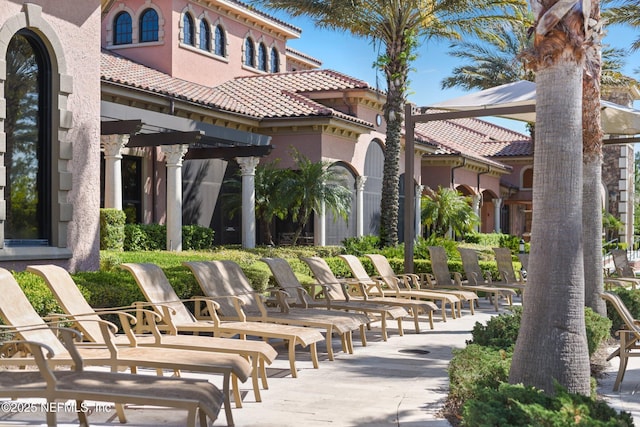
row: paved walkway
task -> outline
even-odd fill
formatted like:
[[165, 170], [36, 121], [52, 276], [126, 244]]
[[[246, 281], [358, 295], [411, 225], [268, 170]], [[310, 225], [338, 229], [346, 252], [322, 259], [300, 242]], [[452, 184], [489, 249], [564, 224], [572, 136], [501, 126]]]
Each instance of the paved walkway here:
[[[355, 351], [353, 355], [337, 353], [335, 362], [328, 361], [321, 348], [320, 369], [313, 369], [308, 352], [298, 351], [298, 379], [291, 378], [285, 350], [269, 369], [269, 389], [262, 392], [263, 402], [256, 403], [247, 383], [242, 386], [244, 397], [243, 408], [233, 410], [234, 421], [238, 427], [271, 427], [306, 426], [366, 427], [385, 426], [418, 427], [449, 427], [449, 423], [439, 415], [448, 391], [448, 378], [446, 370], [454, 348], [463, 348], [476, 321], [485, 323], [495, 313], [487, 300], [481, 300], [481, 307], [472, 317], [467, 310], [460, 319], [450, 319], [444, 323], [436, 319], [435, 330], [429, 330], [427, 321], [422, 323], [423, 333], [414, 335], [412, 320], [405, 321], [405, 336], [401, 338], [393, 328], [387, 342], [381, 341], [379, 330], [374, 327], [368, 334], [370, 343], [363, 348], [355, 338]], [[632, 360], [620, 393], [611, 392], [617, 365], [610, 366], [613, 373], [603, 379], [599, 388], [612, 406], [634, 412], [636, 422], [640, 427], [640, 361], [634, 365]], [[129, 426], [184, 426], [185, 414], [181, 411], [128, 407]], [[4, 413], [0, 412], [0, 426], [27, 426], [45, 425], [43, 413]], [[93, 426], [110, 426], [119, 425], [114, 412], [92, 413], [89, 418]], [[75, 416], [63, 411], [59, 413], [59, 426], [72, 426]], [[215, 425], [226, 425], [223, 413]]]

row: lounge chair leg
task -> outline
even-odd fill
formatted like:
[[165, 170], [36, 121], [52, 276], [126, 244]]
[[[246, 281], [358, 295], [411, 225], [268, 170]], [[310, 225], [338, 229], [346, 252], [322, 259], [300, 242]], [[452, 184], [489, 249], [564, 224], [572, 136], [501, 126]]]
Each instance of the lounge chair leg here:
[[617, 376], [614, 384], [613, 391], [618, 391], [625, 374], [628, 362], [627, 336], [627, 332], [621, 332], [620, 337], [620, 343], [619, 354], [620, 362]]
[[260, 363], [260, 375], [262, 379], [262, 385], [265, 390], [268, 389], [268, 383], [267, 378], [266, 365], [265, 361], [261, 358]]
[[317, 369], [319, 368], [318, 357], [317, 351], [317, 347], [315, 342], [314, 342], [310, 344], [310, 352], [313, 365], [314, 368]]
[[297, 371], [295, 365], [295, 354], [296, 340], [292, 338], [293, 339], [289, 339], [289, 357], [291, 373], [293, 378], [297, 378]]
[[[325, 340], [327, 349], [328, 357], [330, 361], [334, 361], [334, 355], [332, 345], [332, 333], [330, 327], [327, 331]], [[345, 345], [343, 341], [343, 349]]]
[[229, 390], [230, 384], [230, 374], [225, 374], [223, 378], [223, 388], [224, 402], [225, 414], [228, 426], [234, 426], [233, 419], [231, 408], [230, 397], [231, 391]]
[[[419, 318], [419, 312], [416, 308], [412, 308], [411, 311], [413, 315], [414, 319], [414, 323], [415, 333], [418, 334], [420, 333]], [[431, 316], [432, 311], [429, 312], [430, 316], [430, 317], [432, 321], [432, 314]]]
[[79, 425], [82, 426], [89, 426], [89, 422], [88, 420], [87, 413], [83, 411], [82, 411], [78, 408], [82, 408], [82, 403], [84, 403], [80, 400], [76, 400], [76, 407], [78, 411], [78, 415]]
[[404, 336], [404, 334], [402, 322], [402, 318], [399, 318], [397, 319], [398, 325], [399, 336]]
[[433, 330], [434, 328], [433, 311], [429, 311], [429, 315], [430, 329]]
[[383, 341], [385, 341], [386, 342], [388, 338], [387, 334], [386, 315], [383, 313], [381, 317], [381, 329]]
[[188, 410], [186, 424], [189, 427], [195, 427], [196, 417], [196, 412], [195, 408], [191, 408]]
[[51, 411], [47, 411], [46, 416], [47, 426], [50, 427], [56, 427], [57, 425], [57, 418], [56, 413]]
[[260, 369], [259, 362], [257, 357], [253, 357], [251, 361], [252, 363], [252, 383], [253, 387], [254, 395], [256, 402], [261, 402], [261, 396], [259, 388], [259, 378], [258, 380]]
[[116, 403], [118, 404], [115, 404], [116, 413], [118, 417], [120, 423], [126, 423], [127, 421], [124, 409], [124, 405], [122, 404]]
[[[198, 407], [198, 409], [197, 409], [200, 427], [207, 427], [208, 425], [207, 418], [206, 414], [202, 408]], [[213, 424], [213, 422], [215, 420], [211, 420]]]
[[[363, 346], [367, 346], [367, 338], [365, 329], [363, 324], [360, 326], [361, 342]], [[351, 337], [350, 336], [351, 348], [351, 352], [353, 352], [353, 346]]]
[[233, 394], [234, 396], [234, 401], [236, 404], [236, 408], [242, 408], [242, 399], [239, 388], [239, 384], [237, 376], [233, 373], [231, 376]]

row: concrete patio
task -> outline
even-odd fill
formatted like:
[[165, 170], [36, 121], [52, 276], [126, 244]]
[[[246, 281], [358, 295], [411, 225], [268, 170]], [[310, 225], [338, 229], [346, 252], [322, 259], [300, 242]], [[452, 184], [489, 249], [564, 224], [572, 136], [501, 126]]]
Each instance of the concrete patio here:
[[[368, 334], [369, 345], [363, 348], [356, 339], [355, 353], [351, 355], [338, 352], [335, 362], [328, 361], [325, 352], [320, 348], [321, 361], [319, 370], [313, 369], [308, 352], [298, 351], [299, 379], [291, 378], [285, 351], [268, 370], [270, 388], [262, 392], [263, 402], [256, 403], [247, 383], [242, 385], [244, 399], [243, 408], [233, 410], [235, 425], [243, 427], [328, 426], [351, 427], [397, 426], [408, 427], [448, 427], [450, 423], [439, 414], [448, 393], [447, 367], [454, 348], [463, 348], [476, 321], [485, 323], [495, 312], [487, 300], [481, 300], [481, 306], [472, 317], [466, 309], [461, 319], [450, 319], [446, 322], [436, 319], [435, 330], [429, 330], [426, 320], [422, 323], [423, 333], [416, 335], [413, 331], [411, 321], [405, 321], [405, 336], [401, 337], [393, 329], [387, 342], [381, 341], [379, 330], [374, 327]], [[633, 412], [636, 423], [640, 424], [640, 360], [631, 360], [620, 392], [611, 392], [617, 368], [616, 358], [599, 384], [599, 392], [613, 407]], [[130, 426], [184, 426], [186, 417], [184, 412], [160, 408], [138, 408], [131, 406], [126, 410]], [[0, 412], [0, 426], [36, 426], [45, 425], [43, 413], [12, 413]], [[119, 426], [114, 410], [108, 411], [91, 414], [89, 419], [93, 426]], [[58, 414], [59, 426], [75, 426], [75, 415], [63, 411]], [[215, 425], [226, 425], [222, 412]]]

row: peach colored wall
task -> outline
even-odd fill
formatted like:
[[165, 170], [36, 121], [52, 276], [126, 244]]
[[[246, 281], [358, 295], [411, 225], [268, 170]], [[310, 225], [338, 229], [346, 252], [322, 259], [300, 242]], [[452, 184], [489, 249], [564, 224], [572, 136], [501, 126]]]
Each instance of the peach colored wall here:
[[[276, 38], [256, 28], [251, 28], [250, 33], [247, 25], [217, 12], [216, 9], [205, 7], [185, 1], [155, 0], [154, 4], [158, 6], [164, 19], [164, 39], [158, 46], [146, 43], [139, 45], [112, 46], [110, 49], [121, 55], [176, 77], [208, 86], [217, 85], [239, 76], [259, 75], [265, 72], [243, 66], [243, 44], [247, 34], [251, 34], [257, 48], [259, 41], [264, 42], [268, 50], [275, 46], [279, 53], [281, 69], [285, 69], [285, 40]], [[195, 46], [180, 45], [180, 32], [183, 12], [188, 4], [197, 30], [201, 18], [205, 17], [211, 26], [220, 23], [226, 31], [227, 41], [227, 57], [223, 59], [197, 48], [198, 38]], [[107, 31], [112, 25], [113, 18], [123, 9], [124, 3], [118, 1], [103, 22], [102, 44], [107, 47]], [[132, 0], [125, 3], [134, 20], [147, 6], [144, 0]]]
[[450, 167], [432, 166], [421, 166], [422, 176], [422, 185], [437, 190], [438, 186], [446, 187], [450, 187]]
[[[53, 158], [53, 170], [70, 177], [69, 187], [53, 189], [53, 202], [59, 201], [71, 218], [66, 227], [59, 226], [63, 222], [54, 223], [53, 227], [66, 230], [66, 235], [59, 236], [59, 245], [72, 251], [71, 259], [55, 261], [71, 271], [82, 270], [96, 270], [99, 266], [100, 123], [100, 80], [99, 76], [100, 52], [100, 2], [96, 0], [60, 0], [53, 2], [49, 0], [32, 0], [28, 1], [0, 1], [0, 26], [2, 37], [0, 43], [7, 44], [16, 31], [23, 27], [25, 8], [24, 4], [39, 5], [42, 9], [41, 14], [30, 15], [29, 25], [45, 41], [52, 64], [54, 90], [59, 91], [62, 85], [69, 95], [53, 93], [55, 109], [53, 123], [65, 122], [65, 127], [51, 129], [53, 144], [58, 144], [61, 160]], [[4, 267], [20, 270], [35, 260], [0, 263]], [[65, 105], [57, 105], [61, 97], [66, 97]]]

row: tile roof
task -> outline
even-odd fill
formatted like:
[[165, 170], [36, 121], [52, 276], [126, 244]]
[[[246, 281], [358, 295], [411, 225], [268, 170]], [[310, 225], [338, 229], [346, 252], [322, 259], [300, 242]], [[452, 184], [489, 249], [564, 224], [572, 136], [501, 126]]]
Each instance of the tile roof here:
[[101, 57], [101, 80], [116, 83], [151, 92], [166, 95], [212, 108], [233, 112], [259, 119], [327, 116], [338, 118], [369, 127], [374, 126], [368, 122], [326, 106], [311, 99], [308, 94], [330, 91], [338, 91], [356, 89], [373, 90], [367, 83], [332, 70], [313, 70], [245, 77], [239, 77], [215, 87], [209, 87], [177, 78], [145, 66], [103, 49]]
[[436, 148], [434, 155], [461, 154], [478, 159], [484, 159], [492, 157], [500, 158], [532, 155], [532, 145], [529, 137], [520, 133], [494, 124], [486, 121], [474, 118], [466, 118], [419, 123], [416, 124], [416, 138], [426, 144]]

